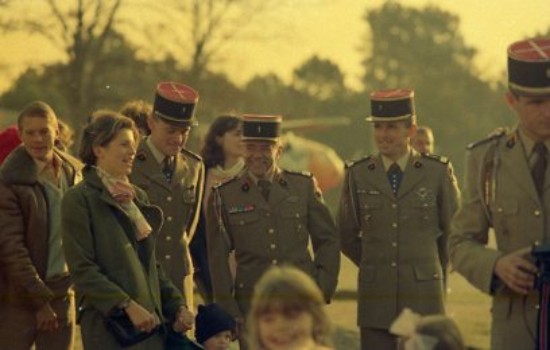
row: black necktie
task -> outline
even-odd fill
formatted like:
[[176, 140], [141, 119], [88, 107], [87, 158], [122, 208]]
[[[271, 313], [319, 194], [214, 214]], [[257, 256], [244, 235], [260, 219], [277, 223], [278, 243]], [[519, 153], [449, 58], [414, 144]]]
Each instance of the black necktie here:
[[398, 164], [394, 162], [389, 168], [387, 173], [388, 179], [390, 183], [394, 195], [397, 195], [400, 184], [403, 177], [403, 173]]
[[166, 156], [163, 161], [162, 167], [162, 171], [169, 183], [171, 180], [173, 173], [173, 157]]
[[271, 182], [267, 180], [258, 180], [257, 184], [263, 197], [267, 201], [269, 200], [269, 196], [271, 184]]
[[536, 189], [540, 196], [542, 195], [544, 187], [544, 183], [545, 175], [547, 164], [547, 155], [548, 151], [544, 143], [540, 142], [535, 143], [533, 151], [535, 152], [537, 157], [532, 167], [531, 172]]

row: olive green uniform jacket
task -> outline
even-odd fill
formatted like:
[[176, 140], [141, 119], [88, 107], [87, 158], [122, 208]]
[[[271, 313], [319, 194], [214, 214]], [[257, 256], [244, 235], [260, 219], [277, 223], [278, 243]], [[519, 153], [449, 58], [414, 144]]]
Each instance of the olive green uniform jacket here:
[[[471, 283], [483, 292], [492, 295], [492, 349], [534, 349], [534, 337], [536, 333], [538, 294], [535, 289], [526, 297], [515, 293], [503, 284], [494, 274], [494, 266], [499, 256], [530, 246], [536, 242], [549, 242], [550, 198], [550, 175], [547, 168], [544, 194], [542, 198], [538, 196], [522, 144], [515, 130], [505, 134], [501, 134], [469, 146], [466, 157], [466, 167], [463, 196], [460, 209], [453, 221], [452, 232], [449, 242], [449, 248], [452, 265], [459, 272]], [[490, 227], [494, 229], [497, 249], [487, 247]]]
[[[214, 300], [235, 317], [245, 316], [249, 308], [254, 286], [260, 277], [271, 265], [290, 264], [302, 269], [316, 281], [328, 302], [335, 291], [340, 263], [339, 240], [334, 221], [311, 175], [282, 171], [275, 178], [272, 184], [268, 202], [263, 198], [258, 188], [245, 172], [241, 175], [215, 188], [210, 198], [210, 204], [207, 211], [207, 243], [210, 269], [212, 278]], [[231, 276], [228, 263], [229, 252], [235, 251], [237, 267], [234, 283]], [[308, 249], [308, 244], [311, 240], [313, 256]]]
[[388, 329], [394, 319], [407, 307], [420, 314], [444, 313], [444, 284], [447, 259], [446, 243], [450, 230], [450, 222], [458, 204], [459, 190], [449, 162], [438, 156], [424, 156], [412, 150], [396, 197], [393, 193], [382, 161], [377, 154], [348, 165], [340, 205], [338, 219], [343, 252], [359, 267], [358, 286], [358, 325], [362, 327]]
[[130, 177], [131, 182], [146, 192], [152, 204], [158, 206], [162, 209], [165, 221], [157, 240], [156, 252], [158, 259], [166, 273], [172, 281], [179, 289], [183, 291], [184, 279], [193, 273], [193, 268], [188, 247], [196, 228], [201, 207], [204, 179], [204, 166], [200, 157], [184, 149], [175, 158], [175, 167], [171, 182], [168, 182], [162, 171], [161, 166], [154, 157], [146, 142], [142, 141], [139, 147], [134, 164], [133, 171]]
[[[93, 168], [86, 168], [84, 172], [84, 181], [67, 192], [64, 197], [62, 205], [62, 221], [64, 249], [69, 267], [76, 288], [78, 310], [84, 342], [91, 349], [118, 349], [119, 347], [103, 324], [103, 318], [123, 302], [130, 299], [134, 300], [149, 311], [157, 314], [161, 320], [172, 321], [180, 306], [184, 305], [184, 300], [179, 291], [164, 274], [155, 257], [154, 249], [159, 230], [162, 224], [162, 213], [159, 208], [148, 204], [146, 194], [136, 187], [137, 196], [135, 201], [153, 230], [150, 236], [140, 242], [142, 259], [138, 256], [138, 252], [133, 225], [121, 207], [110, 195]], [[131, 349], [147, 349], [147, 341], [139, 345]]]

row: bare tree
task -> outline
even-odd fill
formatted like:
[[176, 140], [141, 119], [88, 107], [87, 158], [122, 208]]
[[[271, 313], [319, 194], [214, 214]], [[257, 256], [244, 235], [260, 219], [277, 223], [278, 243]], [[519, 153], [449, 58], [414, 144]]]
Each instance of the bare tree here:
[[73, 0], [69, 2], [65, 0], [20, 1], [4, 0], [0, 2], [3, 8], [0, 20], [0, 27], [4, 32], [25, 31], [31, 34], [37, 34], [42, 36], [52, 43], [64, 56], [68, 67], [66, 79], [66, 96], [71, 103], [69, 112], [74, 116], [89, 112], [94, 104], [94, 79], [97, 75], [98, 67], [97, 58], [104, 54], [106, 41], [114, 29], [115, 21], [123, 0]]
[[237, 40], [267, 40], [272, 33], [250, 30], [261, 22], [273, 22], [277, 14], [276, 10], [285, 4], [288, 0], [191, 0], [184, 1], [174, 0], [169, 4], [155, 5], [158, 11], [163, 14], [163, 20], [158, 26], [150, 30], [149, 42], [155, 43], [154, 37], [158, 37], [158, 32], [162, 31], [170, 34], [161, 36], [172, 42], [168, 49], [165, 42], [151, 47], [151, 50], [159, 51], [166, 50], [175, 57], [182, 57], [188, 61], [183, 64], [189, 70], [189, 79], [194, 83], [199, 83], [214, 61], [220, 58], [222, 53]]

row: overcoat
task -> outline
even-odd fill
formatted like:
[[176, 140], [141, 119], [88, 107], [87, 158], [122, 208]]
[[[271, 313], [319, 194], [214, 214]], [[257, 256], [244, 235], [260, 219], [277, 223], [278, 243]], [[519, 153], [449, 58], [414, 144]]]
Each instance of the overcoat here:
[[339, 209], [338, 220], [341, 237], [342, 251], [359, 267], [358, 286], [358, 326], [386, 330], [406, 306], [419, 314], [444, 313], [444, 286], [447, 257], [446, 244], [450, 229], [450, 223], [457, 206], [459, 192], [451, 164], [443, 158], [433, 155], [422, 155], [412, 150], [397, 195], [393, 193], [380, 155], [373, 155], [348, 165]]
[[[534, 289], [526, 297], [515, 293], [503, 284], [494, 274], [494, 266], [499, 256], [524, 248], [532, 246], [535, 242], [544, 243], [549, 242], [550, 198], [550, 175], [547, 167], [544, 194], [539, 197], [530, 173], [530, 168], [516, 128], [508, 133], [504, 132], [469, 146], [466, 155], [466, 167], [463, 196], [460, 208], [452, 223], [452, 234], [448, 243], [452, 266], [478, 289], [492, 296], [492, 316], [491, 349], [535, 349], [534, 339], [536, 335], [538, 292]], [[496, 249], [487, 247], [490, 228], [494, 229], [496, 240]]]
[[[112, 197], [93, 168], [88, 167], [84, 171], [84, 181], [67, 192], [62, 202], [62, 222], [65, 253], [76, 291], [78, 310], [84, 349], [121, 349], [105, 327], [103, 320], [112, 310], [128, 299], [134, 300], [149, 311], [155, 313], [163, 321], [172, 322], [180, 306], [184, 305], [184, 300], [179, 291], [165, 275], [156, 259], [154, 251], [158, 232], [162, 224], [162, 212], [158, 207], [149, 205], [144, 192], [135, 187], [137, 195], [135, 201], [153, 230], [149, 236], [138, 244], [136, 240], [133, 225], [125, 212]], [[134, 346], [130, 349], [162, 349], [164, 337], [160, 334]]]
[[[326, 206], [311, 174], [282, 171], [274, 178], [268, 201], [263, 198], [258, 187], [245, 172], [233, 179], [215, 188], [210, 197], [210, 206], [206, 213], [207, 220], [206, 225], [208, 254], [214, 295], [214, 300], [235, 317], [245, 316], [249, 308], [254, 286], [263, 273], [272, 265], [291, 264], [308, 273], [317, 283], [328, 302], [336, 289], [340, 263], [339, 240], [334, 221]], [[237, 264], [235, 280], [233, 283], [228, 263], [229, 253], [234, 250]], [[312, 253], [307, 249], [310, 241], [312, 246]]]

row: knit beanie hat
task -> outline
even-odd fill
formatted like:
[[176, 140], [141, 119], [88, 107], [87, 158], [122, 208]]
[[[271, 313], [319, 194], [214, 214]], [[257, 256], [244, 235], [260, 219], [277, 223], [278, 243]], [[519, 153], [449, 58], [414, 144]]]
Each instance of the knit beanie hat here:
[[207, 305], [198, 305], [198, 312], [195, 321], [195, 337], [198, 343], [202, 344], [211, 337], [223, 331], [230, 331], [234, 333], [236, 329], [236, 322], [234, 318], [224, 310], [216, 303], [214, 303]]

